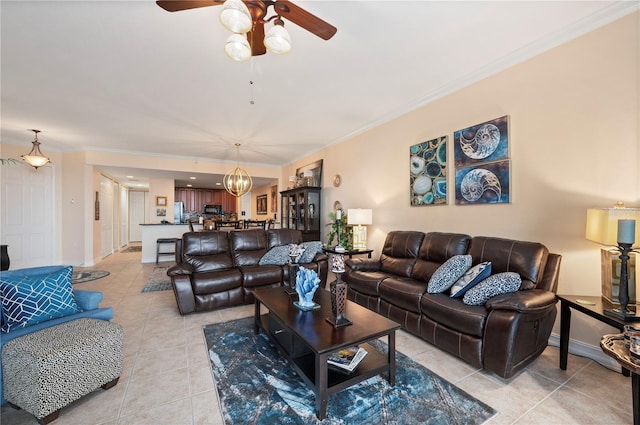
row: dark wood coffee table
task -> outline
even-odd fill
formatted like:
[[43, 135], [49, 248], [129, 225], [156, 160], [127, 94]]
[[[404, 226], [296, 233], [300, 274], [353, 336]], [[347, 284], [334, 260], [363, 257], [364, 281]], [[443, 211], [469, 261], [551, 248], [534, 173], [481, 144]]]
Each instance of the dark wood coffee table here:
[[[331, 313], [330, 292], [320, 288], [315, 292], [314, 301], [320, 305], [319, 309], [305, 312], [296, 308], [293, 303], [297, 298], [286, 294], [283, 287], [255, 289], [255, 332], [264, 331], [306, 384], [314, 391], [316, 398], [316, 416], [321, 420], [325, 418], [329, 394], [335, 393], [378, 374], [387, 373], [390, 385], [395, 385], [395, 332], [401, 325], [348, 300], [345, 315], [353, 324], [349, 326], [335, 328], [325, 320]], [[356, 345], [364, 348], [368, 353], [353, 373], [347, 374], [328, 368], [327, 361], [329, 356], [340, 349]], [[387, 336], [389, 352], [385, 355], [366, 342]], [[261, 304], [269, 310], [267, 314], [261, 314]]]

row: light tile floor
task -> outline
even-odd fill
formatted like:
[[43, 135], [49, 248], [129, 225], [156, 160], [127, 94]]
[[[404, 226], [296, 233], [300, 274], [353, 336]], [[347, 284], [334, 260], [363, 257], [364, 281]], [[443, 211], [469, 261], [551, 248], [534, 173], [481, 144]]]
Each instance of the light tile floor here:
[[[172, 291], [149, 293], [140, 292], [156, 264], [140, 264], [140, 253], [117, 253], [104, 259], [93, 268], [110, 271], [110, 275], [101, 279], [76, 285], [78, 289], [101, 290], [105, 296], [101, 306], [112, 306], [115, 313], [114, 320], [125, 328], [123, 373], [118, 384], [110, 390], [99, 389], [63, 409], [54, 425], [123, 424], [175, 425], [186, 424], [222, 424], [216, 392], [208, 361], [202, 329], [203, 325], [253, 315], [253, 305], [185, 316], [179, 316]], [[570, 355], [567, 372], [558, 369], [558, 348], [549, 347], [538, 360], [517, 376], [508, 380], [472, 367], [407, 333], [400, 331], [397, 336], [397, 349], [497, 410], [499, 414], [491, 420], [490, 424], [632, 424], [631, 380], [588, 359]], [[0, 417], [2, 425], [35, 424], [34, 418], [22, 411], [17, 411], [5, 405]]]

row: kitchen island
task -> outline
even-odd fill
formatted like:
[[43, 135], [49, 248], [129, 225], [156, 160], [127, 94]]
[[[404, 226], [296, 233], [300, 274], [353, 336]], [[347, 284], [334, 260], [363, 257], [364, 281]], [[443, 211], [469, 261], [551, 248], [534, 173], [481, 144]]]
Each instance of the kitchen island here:
[[[190, 231], [188, 224], [175, 224], [171, 223], [167, 224], [153, 223], [155, 224], [140, 224], [142, 232], [142, 242], [141, 263], [155, 263], [156, 259], [156, 242], [158, 238], [182, 238], [183, 234]], [[161, 255], [158, 261], [163, 262], [175, 261], [175, 257], [167, 255]], [[172, 251], [168, 244], [163, 244], [160, 251]], [[201, 230], [203, 225], [193, 223], [194, 230]]]

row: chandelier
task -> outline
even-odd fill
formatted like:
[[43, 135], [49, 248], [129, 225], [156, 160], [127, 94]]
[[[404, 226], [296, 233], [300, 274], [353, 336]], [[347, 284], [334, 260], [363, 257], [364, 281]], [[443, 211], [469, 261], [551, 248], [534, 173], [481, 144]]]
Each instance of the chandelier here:
[[32, 130], [35, 134], [35, 140], [32, 142], [33, 146], [31, 151], [27, 154], [20, 157], [29, 165], [36, 169], [50, 162], [50, 159], [42, 154], [39, 147], [40, 143], [38, 140], [38, 134], [41, 130], [33, 129]]
[[239, 167], [239, 149], [241, 145], [239, 143], [235, 143], [237, 150], [237, 166], [232, 170], [225, 174], [223, 182], [224, 186], [228, 193], [232, 194], [233, 196], [240, 197], [252, 190], [252, 180], [248, 172]]
[[[245, 3], [241, 0], [226, 0], [219, 15], [220, 21], [224, 27], [233, 33], [225, 42], [224, 50], [228, 57], [236, 61], [248, 61], [252, 56], [252, 49], [247, 39], [247, 32], [254, 30], [254, 16]], [[254, 7], [256, 16], [255, 19], [261, 22], [268, 22], [273, 20], [274, 26], [265, 34], [263, 42], [268, 51], [278, 54], [283, 54], [288, 53], [291, 49], [291, 40], [287, 31], [284, 27], [284, 23], [280, 16], [276, 15], [264, 21], [262, 16], [264, 12]]]

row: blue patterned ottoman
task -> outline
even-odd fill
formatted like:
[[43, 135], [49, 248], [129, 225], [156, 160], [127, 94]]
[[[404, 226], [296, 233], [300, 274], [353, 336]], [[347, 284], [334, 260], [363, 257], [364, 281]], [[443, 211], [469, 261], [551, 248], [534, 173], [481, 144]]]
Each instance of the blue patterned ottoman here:
[[84, 318], [71, 321], [35, 332], [15, 339], [5, 344], [2, 351], [2, 368], [4, 384], [4, 395], [8, 402], [34, 415], [40, 422], [45, 424], [57, 418], [61, 408], [102, 386], [106, 390], [116, 384], [122, 372], [122, 361], [123, 331], [120, 325], [108, 321]]

